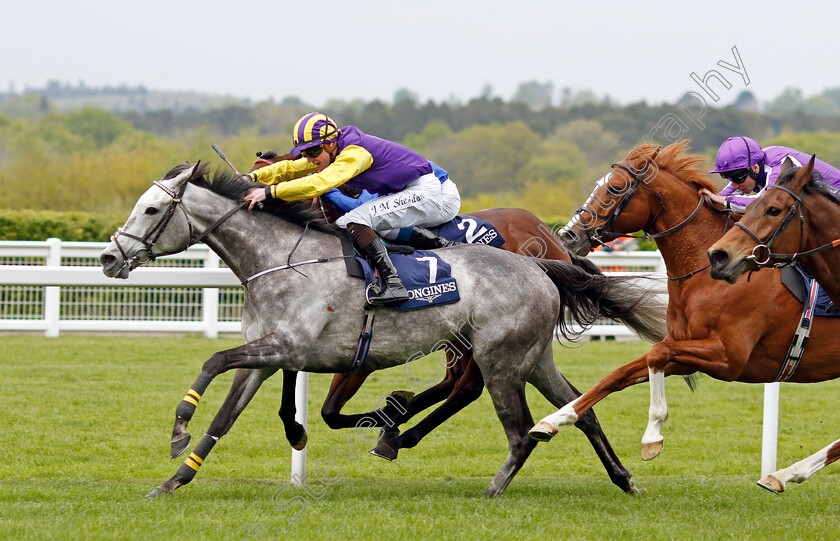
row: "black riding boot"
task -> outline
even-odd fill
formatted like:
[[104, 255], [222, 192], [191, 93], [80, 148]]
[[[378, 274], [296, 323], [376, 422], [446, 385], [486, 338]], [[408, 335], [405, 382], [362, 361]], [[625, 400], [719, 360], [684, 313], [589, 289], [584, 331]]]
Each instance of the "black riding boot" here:
[[407, 291], [398, 275], [397, 271], [390, 259], [385, 245], [381, 238], [377, 238], [362, 248], [362, 250], [379, 272], [380, 276], [381, 290], [378, 294], [374, 293], [368, 296], [368, 301], [370, 304], [381, 305], [400, 303], [409, 300], [409, 296]]
[[454, 246], [461, 244], [435, 235], [430, 230], [414, 226], [406, 243], [410, 246], [421, 249], [433, 249]]

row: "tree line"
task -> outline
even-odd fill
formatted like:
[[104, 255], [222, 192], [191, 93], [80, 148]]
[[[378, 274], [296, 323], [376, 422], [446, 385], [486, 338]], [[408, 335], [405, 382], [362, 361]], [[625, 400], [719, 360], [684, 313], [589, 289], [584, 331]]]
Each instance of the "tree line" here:
[[[342, 125], [354, 125], [371, 134], [400, 142], [420, 152], [448, 170], [464, 195], [464, 212], [494, 206], [515, 206], [529, 209], [548, 222], [563, 221], [614, 161], [619, 159], [653, 133], [655, 143], [668, 144], [671, 138], [691, 138], [693, 150], [712, 159], [719, 144], [730, 135], [749, 135], [764, 144], [783, 144], [816, 154], [822, 159], [840, 166], [840, 116], [808, 114], [802, 110], [767, 113], [742, 110], [735, 107], [707, 108], [699, 125], [691, 121], [679, 105], [615, 104], [597, 101], [536, 109], [524, 103], [483, 96], [462, 104], [428, 102], [421, 105], [411, 98], [393, 102], [331, 102], [321, 109]], [[282, 103], [262, 103], [251, 106], [236, 105], [210, 110], [135, 112], [116, 114], [93, 108], [64, 113], [50, 112], [30, 118], [0, 115], [0, 209], [70, 211], [125, 215], [148, 185], [179, 162], [204, 160], [226, 167], [210, 148], [211, 141], [217, 142], [241, 172], [249, 169], [257, 151], [273, 149], [285, 153], [291, 148], [291, 129], [297, 119], [314, 108], [298, 100], [286, 100]], [[670, 129], [655, 129], [670, 121]]]

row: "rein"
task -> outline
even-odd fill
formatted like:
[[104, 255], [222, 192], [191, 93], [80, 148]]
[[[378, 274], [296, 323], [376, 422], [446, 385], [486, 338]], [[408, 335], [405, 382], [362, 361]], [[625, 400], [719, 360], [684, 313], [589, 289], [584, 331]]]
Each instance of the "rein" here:
[[310, 222], [306, 222], [303, 231], [288, 255], [286, 264], [264, 270], [257, 273], [241, 281], [241, 285], [245, 286], [253, 280], [264, 275], [281, 270], [293, 269], [303, 276], [307, 276], [295, 268], [299, 266], [318, 263], [325, 263], [330, 261], [350, 258], [356, 256], [352, 255], [348, 255], [325, 257], [315, 258], [292, 263], [291, 258], [294, 252], [298, 247], [309, 229]]

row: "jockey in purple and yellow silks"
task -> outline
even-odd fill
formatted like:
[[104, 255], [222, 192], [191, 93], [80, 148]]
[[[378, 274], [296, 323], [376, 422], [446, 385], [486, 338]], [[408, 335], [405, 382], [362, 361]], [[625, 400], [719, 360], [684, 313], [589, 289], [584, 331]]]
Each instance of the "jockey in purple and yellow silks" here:
[[372, 261], [383, 280], [382, 291], [368, 299], [374, 304], [390, 304], [408, 300], [408, 294], [390, 260], [385, 245], [377, 232], [388, 238], [396, 238], [400, 229], [415, 226], [407, 243], [424, 248], [444, 247], [453, 244], [435, 236], [422, 227], [433, 227], [453, 220], [460, 208], [460, 196], [454, 183], [448, 178], [442, 181], [435, 176], [430, 162], [419, 154], [399, 144], [365, 134], [353, 125], [339, 129], [333, 120], [321, 113], [311, 113], [298, 120], [293, 133], [293, 155], [302, 155], [301, 159], [279, 162], [250, 173], [250, 179], [268, 185], [264, 188], [251, 189], [244, 198], [251, 206], [268, 198], [299, 200], [320, 196], [330, 190], [343, 185], [379, 195], [348, 212], [336, 221], [337, 225], [347, 229], [360, 248]]
[[[775, 184], [785, 158], [790, 158], [795, 166], [801, 166], [810, 160], [810, 155], [794, 149], [778, 146], [761, 147], [756, 141], [748, 137], [737, 136], [727, 139], [721, 146], [717, 154], [715, 168], [709, 173], [718, 173], [730, 183], [716, 195], [705, 189], [700, 190], [714, 201], [738, 213], [744, 214], [747, 205], [759, 197], [768, 186]], [[840, 189], [840, 170], [820, 160], [815, 160], [814, 171], [822, 177], [822, 181]]]

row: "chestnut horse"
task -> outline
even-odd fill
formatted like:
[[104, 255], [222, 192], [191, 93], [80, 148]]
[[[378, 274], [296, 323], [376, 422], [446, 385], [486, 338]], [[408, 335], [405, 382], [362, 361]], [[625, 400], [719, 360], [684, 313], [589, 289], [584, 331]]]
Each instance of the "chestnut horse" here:
[[[484, 387], [484, 381], [468, 347], [459, 343], [446, 349], [446, 372], [442, 381], [416, 395], [408, 391], [395, 391], [385, 399], [385, 406], [372, 412], [357, 414], [341, 414], [340, 410], [362, 385], [371, 372], [364, 370], [342, 374], [335, 374], [321, 411], [322, 418], [330, 428], [337, 429], [354, 427], [363, 420], [367, 423], [373, 422], [384, 428], [382, 439], [371, 454], [390, 460], [397, 459], [399, 449], [414, 447], [427, 434], [480, 396]], [[501, 249], [538, 258], [559, 260], [579, 266], [591, 274], [600, 274], [599, 268], [585, 259], [570, 255], [552, 229], [527, 210], [510, 208], [498, 208], [478, 211], [467, 215], [489, 222], [497, 229], [505, 241]], [[287, 438], [295, 448], [302, 448], [306, 442], [306, 433], [302, 426], [294, 420], [294, 385], [296, 373], [284, 371], [283, 394], [279, 414], [285, 426]], [[610, 445], [591, 427], [595, 417], [577, 426], [586, 434], [614, 483], [627, 492], [633, 492], [627, 480], [630, 475], [611, 466], [620, 462]], [[637, 309], [634, 318], [621, 320], [645, 339], [657, 342], [664, 334], [664, 328], [652, 322], [661, 316], [660, 307], [650, 305]], [[396, 427], [443, 399], [445, 403], [402, 435]], [[290, 155], [278, 156], [274, 151], [260, 154], [251, 171], [290, 158]], [[331, 221], [341, 214], [322, 198], [315, 205], [320, 207], [326, 218]]]
[[[583, 395], [537, 423], [530, 433], [537, 440], [549, 440], [561, 427], [572, 423], [607, 395], [643, 381], [650, 381], [651, 402], [648, 425], [642, 439], [642, 458], [649, 461], [662, 451], [664, 438], [660, 430], [667, 416], [663, 377], [701, 372], [720, 380], [753, 383], [773, 382], [779, 375], [804, 307], [781, 283], [781, 272], [773, 269], [738, 279], [733, 285], [713, 279], [708, 272], [707, 248], [720, 238], [731, 221], [727, 213], [707, 205], [698, 193], [702, 188], [718, 191], [700, 167], [705, 160], [702, 156], [682, 155], [689, 147], [684, 140], [660, 151], [649, 145], [639, 146], [600, 180], [585, 204], [560, 234], [572, 253], [585, 254], [598, 242], [642, 230], [656, 242], [668, 270], [668, 337], [653, 346], [650, 352], [610, 373]], [[840, 345], [835, 338], [840, 334], [840, 318], [816, 318], [811, 329], [808, 349], [788, 381], [805, 383], [822, 381], [840, 376]], [[787, 481], [800, 482], [819, 468], [803, 466], [776, 472], [759, 480], [761, 486], [781, 493]]]

